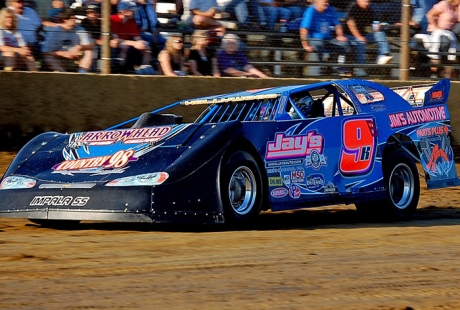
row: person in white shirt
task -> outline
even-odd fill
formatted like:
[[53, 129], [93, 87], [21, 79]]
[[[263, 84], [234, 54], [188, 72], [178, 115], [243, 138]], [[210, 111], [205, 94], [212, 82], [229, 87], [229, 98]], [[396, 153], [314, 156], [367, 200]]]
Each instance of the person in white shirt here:
[[1, 53], [5, 71], [11, 71], [16, 68], [20, 67], [21, 63], [25, 63], [30, 71], [37, 71], [37, 68], [35, 64], [35, 60], [30, 49], [26, 44], [20, 32], [17, 31], [17, 20], [13, 11], [7, 8], [3, 8], [0, 12], [0, 51]]

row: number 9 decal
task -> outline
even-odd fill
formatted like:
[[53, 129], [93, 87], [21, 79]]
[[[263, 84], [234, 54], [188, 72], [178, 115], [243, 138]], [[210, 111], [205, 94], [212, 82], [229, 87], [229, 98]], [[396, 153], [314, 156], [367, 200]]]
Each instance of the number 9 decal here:
[[363, 118], [357, 119], [348, 120], [343, 123], [342, 138], [342, 149], [339, 164], [339, 168], [342, 174], [347, 175], [354, 175], [366, 173], [371, 170], [375, 153], [377, 131], [375, 126], [375, 122], [373, 118]]

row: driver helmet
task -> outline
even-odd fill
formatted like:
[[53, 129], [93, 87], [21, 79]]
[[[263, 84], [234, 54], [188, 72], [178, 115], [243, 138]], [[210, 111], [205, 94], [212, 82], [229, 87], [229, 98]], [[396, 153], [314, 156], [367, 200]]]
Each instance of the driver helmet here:
[[307, 95], [299, 99], [296, 103], [300, 111], [306, 116], [308, 115], [312, 108], [314, 100], [311, 96], [310, 94]]

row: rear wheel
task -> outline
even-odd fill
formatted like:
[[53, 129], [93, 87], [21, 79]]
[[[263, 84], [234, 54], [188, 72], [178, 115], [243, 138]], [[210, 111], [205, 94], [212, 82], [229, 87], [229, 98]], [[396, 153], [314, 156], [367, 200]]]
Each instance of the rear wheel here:
[[384, 161], [383, 172], [386, 189], [386, 198], [376, 203], [362, 204], [357, 204], [356, 207], [358, 211], [367, 216], [371, 215], [374, 217], [386, 220], [407, 220], [411, 218], [417, 207], [420, 193], [420, 182], [417, 168], [412, 158], [404, 151], [398, 150], [391, 153]]
[[225, 217], [226, 222], [236, 224], [244, 224], [253, 221], [260, 212], [262, 203], [263, 191], [261, 172], [254, 158], [248, 152], [240, 151], [231, 155], [224, 163], [221, 170], [220, 186], [222, 203], [223, 204]]

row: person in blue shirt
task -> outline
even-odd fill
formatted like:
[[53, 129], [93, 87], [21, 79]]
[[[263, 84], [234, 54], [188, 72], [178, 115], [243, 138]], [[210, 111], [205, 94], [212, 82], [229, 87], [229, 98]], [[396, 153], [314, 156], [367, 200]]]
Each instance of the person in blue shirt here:
[[[325, 61], [324, 56], [327, 53], [337, 53], [341, 59], [344, 59], [349, 49], [349, 43], [347, 37], [344, 37], [343, 28], [334, 9], [329, 4], [329, 0], [316, 0], [313, 5], [309, 6], [305, 11], [303, 15], [299, 30], [302, 47], [309, 53], [317, 53], [318, 55], [319, 61]], [[333, 35], [335, 30], [335, 38]]]
[[150, 0], [136, 0], [138, 8], [135, 12], [134, 18], [141, 31], [141, 36], [143, 40], [149, 42], [152, 51], [157, 54], [164, 48], [166, 40], [161, 34], [160, 36], [157, 26], [159, 24], [156, 11], [155, 6], [156, 1]]

